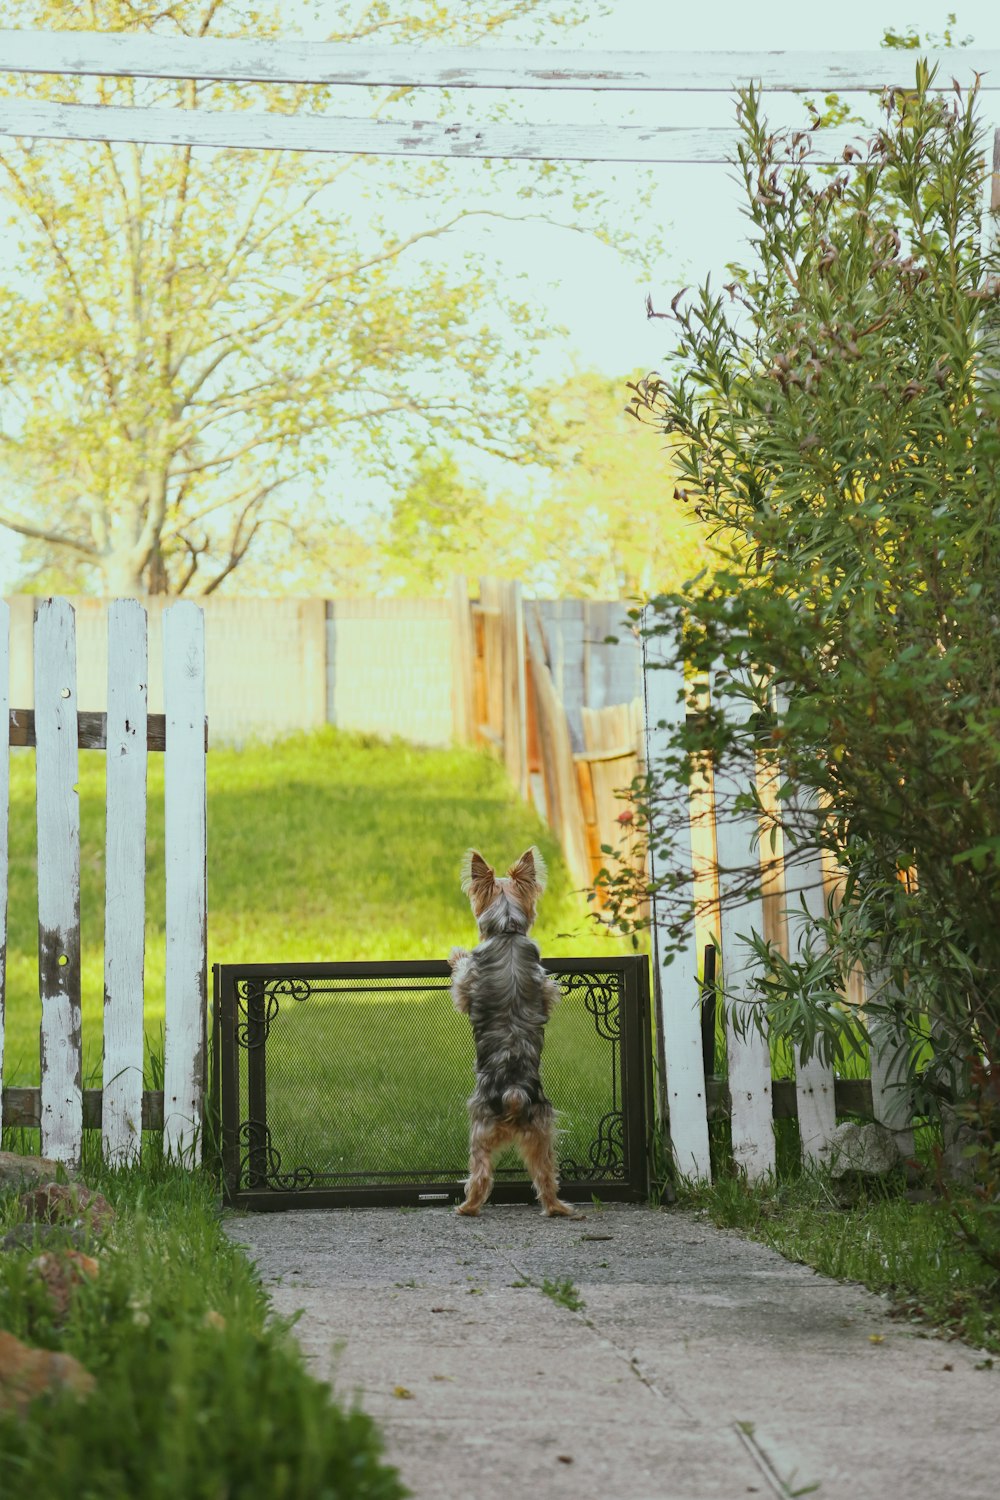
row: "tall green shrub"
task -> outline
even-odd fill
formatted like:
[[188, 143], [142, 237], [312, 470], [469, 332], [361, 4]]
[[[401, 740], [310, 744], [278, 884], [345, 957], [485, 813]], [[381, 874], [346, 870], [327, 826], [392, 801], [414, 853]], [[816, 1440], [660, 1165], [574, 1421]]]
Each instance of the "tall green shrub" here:
[[[1000, 358], [997, 343], [1000, 254], [982, 230], [985, 144], [974, 91], [939, 93], [921, 62], [913, 91], [886, 96], [883, 127], [831, 177], [809, 163], [807, 138], [771, 132], [753, 90], [740, 95], [740, 162], [753, 255], [718, 293], [709, 284], [672, 304], [680, 338], [667, 374], [648, 377], [635, 388], [633, 411], [668, 435], [682, 492], [712, 530], [713, 565], [680, 592], [656, 599], [645, 620], [662, 656], [698, 673], [714, 669], [717, 691], [701, 725], [679, 731], [643, 791], [662, 855], [671, 845], [670, 810], [683, 807], [694, 747], [707, 744], [717, 759], [748, 764], [763, 742], [780, 757], [783, 784], [775, 819], [793, 860], [819, 846], [833, 850], [846, 881], [842, 912], [788, 964], [758, 942], [760, 1014], [801, 1047], [833, 1050], [847, 1028], [837, 995], [848, 966], [860, 957], [876, 990], [869, 1017], [884, 1009], [898, 1019], [927, 1095], [956, 1095], [973, 1056], [1000, 1065]], [[618, 912], [634, 920], [636, 890], [626, 876], [607, 876]], [[668, 922], [667, 941], [685, 917], [679, 905]], [[681, 900], [682, 881], [675, 877], [663, 890]], [[937, 1048], [928, 1063], [924, 1041], [930, 1028]]]

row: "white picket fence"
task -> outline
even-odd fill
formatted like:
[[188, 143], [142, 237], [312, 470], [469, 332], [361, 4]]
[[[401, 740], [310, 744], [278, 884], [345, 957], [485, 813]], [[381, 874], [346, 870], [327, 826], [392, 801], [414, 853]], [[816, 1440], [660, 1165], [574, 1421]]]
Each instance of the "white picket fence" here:
[[[653, 953], [660, 1121], [668, 1128], [672, 1150], [680, 1173], [695, 1179], [711, 1179], [708, 1126], [711, 1104], [704, 1063], [699, 976], [703, 937], [693, 921], [687, 927], [684, 950], [672, 957], [657, 936], [657, 921], [664, 918], [653, 899]], [[711, 845], [719, 898], [705, 918], [710, 939], [719, 954], [727, 1005], [737, 1010], [749, 1003], [750, 951], [740, 935], [767, 931], [762, 895], [740, 897], [737, 872], [762, 868], [761, 830], [756, 812], [733, 809], [749, 774], [745, 767], [723, 765], [714, 767], [714, 808], [694, 813], [712, 820], [713, 827], [700, 826], [701, 843]], [[751, 1179], [763, 1177], [775, 1167], [775, 1088], [768, 1040], [753, 1024], [740, 1036], [729, 1022], [726, 1040], [733, 1162]], [[653, 767], [688, 712], [689, 694], [680, 671], [665, 663], [661, 643], [653, 636], [644, 642], [646, 763]], [[835, 1126], [838, 1082], [832, 1068], [814, 1057], [808, 1064], [796, 1063], [794, 1090], [803, 1161], [817, 1164], [827, 1159]], [[825, 877], [818, 855], [785, 870], [783, 913], [789, 957], [796, 957], [811, 929], [811, 919], [825, 915]], [[877, 1035], [871, 1061], [871, 1110], [874, 1118], [894, 1131], [903, 1153], [912, 1150], [908, 1100], [893, 1067], [896, 1038]], [[691, 820], [686, 820], [672, 849], [673, 868], [690, 877], [689, 903], [695, 905], [698, 852], [693, 847]], [[650, 840], [650, 876], [653, 881], [668, 872], [657, 868], [655, 840]]]
[[[200, 1160], [206, 1065], [206, 743], [204, 622], [200, 608], [184, 600], [163, 611], [164, 715], [147, 714], [147, 615], [138, 600], [116, 600], [108, 610], [108, 705], [106, 714], [81, 712], [77, 705], [75, 613], [65, 598], [40, 600], [34, 626], [34, 710], [9, 703], [9, 606], [0, 600], [0, 1084], [3, 1080], [9, 854], [9, 746], [35, 744], [36, 771], [40, 1029], [40, 1088], [3, 1088], [3, 1122], [39, 1125], [42, 1154], [71, 1165], [80, 1159], [85, 1119], [99, 1112], [105, 1160], [117, 1165], [139, 1159], [143, 1119], [162, 1126], [166, 1151], [195, 1163]], [[79, 755], [80, 747], [106, 749], [107, 779], [103, 1088], [99, 1092], [82, 1088]], [[166, 992], [163, 1096], [143, 1091], [147, 750], [165, 750]]]

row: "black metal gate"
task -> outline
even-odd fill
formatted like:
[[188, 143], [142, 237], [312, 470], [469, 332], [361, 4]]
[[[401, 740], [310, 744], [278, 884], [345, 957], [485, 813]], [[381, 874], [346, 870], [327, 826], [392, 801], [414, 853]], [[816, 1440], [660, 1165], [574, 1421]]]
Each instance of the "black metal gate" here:
[[[467, 1097], [471, 1093], [474, 1052], [468, 1019], [452, 1009], [449, 966], [443, 961], [412, 962], [215, 965], [213, 1113], [220, 1138], [226, 1202], [259, 1209], [314, 1206], [415, 1205], [461, 1201], [467, 1158]], [[561, 1191], [568, 1199], [643, 1199], [648, 1189], [651, 1062], [648, 966], [645, 957], [547, 960], [544, 967], [559, 980], [564, 996], [547, 1028], [542, 1062], [543, 1080], [557, 1111]], [[515, 1152], [498, 1157], [493, 1201], [532, 1202], [533, 1191]]]

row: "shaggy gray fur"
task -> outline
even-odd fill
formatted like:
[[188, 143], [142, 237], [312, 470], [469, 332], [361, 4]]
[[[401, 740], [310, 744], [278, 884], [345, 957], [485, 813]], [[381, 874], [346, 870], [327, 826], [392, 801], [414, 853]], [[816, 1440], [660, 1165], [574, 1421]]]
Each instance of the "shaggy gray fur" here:
[[484, 1123], [505, 1119], [524, 1127], [551, 1120], [554, 1110], [541, 1085], [540, 1066], [544, 1027], [559, 996], [559, 986], [542, 968], [538, 946], [526, 935], [527, 922], [523, 910], [502, 891], [480, 919], [481, 942], [456, 968], [453, 985], [456, 1006], [470, 1016], [476, 1050], [476, 1088], [468, 1104], [472, 1120]]

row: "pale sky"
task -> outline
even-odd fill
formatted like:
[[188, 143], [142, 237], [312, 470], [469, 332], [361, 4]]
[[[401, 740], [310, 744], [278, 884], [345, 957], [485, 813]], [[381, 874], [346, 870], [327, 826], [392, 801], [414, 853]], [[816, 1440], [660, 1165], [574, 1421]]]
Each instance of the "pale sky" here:
[[[744, 253], [738, 190], [726, 166], [663, 166], [647, 169], [600, 164], [582, 170], [616, 199], [622, 214], [634, 220], [635, 193], [644, 171], [653, 172], [654, 194], [637, 227], [645, 240], [660, 248], [651, 275], [640, 275], [611, 249], [567, 231], [532, 225], [474, 221], [433, 252], [444, 260], [468, 248], [487, 249], [499, 279], [528, 274], [550, 321], [569, 330], [532, 375], [540, 381], [580, 364], [615, 374], [658, 367], [670, 345], [664, 324], [646, 320], [644, 305], [647, 292], [662, 307], [682, 284], [701, 281]], [[876, 49], [885, 27], [940, 33], [954, 7], [959, 40], [971, 32], [978, 47], [1000, 48], [1000, 0], [841, 0], [827, 5], [791, 0], [707, 0], [680, 6], [669, 0], [613, 0], [609, 14], [564, 34], [563, 49], [609, 49], [645, 52], [724, 49], [838, 51]], [[639, 95], [626, 106], [619, 94], [530, 93], [518, 100], [519, 117], [534, 120], [630, 120], [731, 125], [734, 105], [726, 94]], [[308, 37], [326, 35], [324, 0], [286, 0], [287, 10]], [[776, 125], [804, 123], [804, 111], [791, 95], [772, 95], [768, 112]], [[16, 572], [16, 541], [0, 528], [0, 588], [7, 590]], [[524, 37], [508, 31], [489, 45], [509, 46], [524, 42]], [[465, 94], [455, 107], [473, 113], [483, 98]], [[475, 162], [454, 163], [455, 172], [474, 174], [481, 169]], [[1000, 94], [992, 97], [1000, 126]]]

